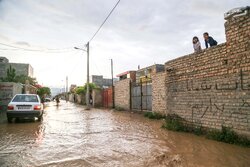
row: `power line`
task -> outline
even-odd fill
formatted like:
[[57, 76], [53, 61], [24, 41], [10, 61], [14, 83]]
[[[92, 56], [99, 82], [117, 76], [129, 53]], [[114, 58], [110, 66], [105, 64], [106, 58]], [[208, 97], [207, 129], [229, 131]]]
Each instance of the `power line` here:
[[31, 50], [27, 49], [29, 50], [25, 49], [12, 49], [0, 48], [1, 51], [12, 51], [17, 52], [18, 50], [18, 52], [22, 51], [27, 52], [25, 51], [32, 52], [38, 52], [42, 53], [42, 52], [50, 54], [51, 52], [51, 54], [56, 53], [61, 53], [72, 52], [75, 50], [71, 50], [59, 51], [53, 51], [39, 50]]
[[10, 49], [4, 48], [0, 48], [0, 50], [11, 50], [16, 51], [20, 49]]
[[99, 74], [102, 74], [99, 69], [96, 63], [94, 62], [96, 61], [92, 61], [96, 69]]
[[[16, 49], [0, 48], [0, 50], [6, 50], [19, 51], [17, 50], [29, 51], [46, 52], [54, 53], [61, 52], [66, 52], [66, 50], [70, 51], [73, 47], [63, 48], [57, 49], [53, 49], [47, 48], [43, 50], [39, 49], [31, 49], [20, 47], [15, 46], [3, 43], [0, 43], [0, 45], [6, 46], [9, 47], [14, 48]], [[101, 29], [111, 15], [120, 2], [122, 0], [118, 0], [114, 7], [112, 9], [109, 13], [108, 15], [102, 23], [94, 34], [90, 39], [89, 42], [92, 41]]]
[[66, 50], [70, 51], [68, 50], [73, 50], [71, 47], [58, 49], [50, 49], [46, 48], [45, 50], [37, 49], [31, 49], [20, 47], [15, 46], [3, 43], [0, 43], [0, 45], [7, 46], [7, 47], [16, 48], [14, 49], [1, 48], [1, 50], [16, 50], [14, 51], [18, 50], [31, 51], [46, 52], [56, 53], [57, 52], [65, 52]]
[[26, 50], [31, 51], [41, 51], [39, 50], [29, 49], [20, 47], [14, 46], [8, 44], [2, 43], [0, 43], [0, 45], [1, 45], [13, 48]]
[[[82, 61], [76, 61], [76, 62], [73, 68], [70, 73], [68, 73], [69, 76], [73, 75], [72, 74], [76, 69], [76, 67], [80, 67], [79, 66], [81, 62]], [[75, 53], [75, 55], [76, 55], [76, 54]]]
[[105, 19], [97, 30], [92, 37], [93, 38], [90, 38], [89, 42], [91, 42], [100, 30], [105, 23], [113, 12], [120, 2], [120, 0], [117, 1], [117, 2], [108, 15]]

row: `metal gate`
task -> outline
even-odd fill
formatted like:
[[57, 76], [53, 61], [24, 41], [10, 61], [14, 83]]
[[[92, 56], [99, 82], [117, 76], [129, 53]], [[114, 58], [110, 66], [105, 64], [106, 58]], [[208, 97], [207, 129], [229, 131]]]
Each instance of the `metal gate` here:
[[132, 110], [139, 110], [144, 111], [142, 110], [151, 111], [152, 109], [152, 83], [150, 82], [145, 82], [143, 83], [131, 83], [131, 106]]
[[112, 97], [112, 88], [107, 88], [103, 90], [103, 99], [102, 97], [103, 101], [103, 106], [106, 108], [111, 108], [113, 104]]

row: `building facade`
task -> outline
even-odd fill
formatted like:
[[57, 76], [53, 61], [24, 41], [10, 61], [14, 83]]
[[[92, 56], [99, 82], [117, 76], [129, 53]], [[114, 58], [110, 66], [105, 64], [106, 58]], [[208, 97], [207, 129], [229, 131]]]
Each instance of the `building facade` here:
[[115, 76], [119, 78], [119, 81], [127, 79], [131, 79], [132, 82], [135, 82], [136, 78], [136, 71], [128, 71], [124, 72], [120, 74], [119, 74]]
[[162, 64], [154, 64], [154, 65], [143, 68], [136, 71], [136, 83], [145, 82], [150, 82], [152, 79], [152, 74], [153, 74], [164, 71], [164, 65]]
[[31, 77], [33, 77], [33, 68], [30, 64], [16, 63], [10, 63], [8, 59], [4, 57], [0, 57], [0, 78], [2, 78], [6, 77], [7, 73], [7, 69], [11, 67], [16, 70], [16, 75], [23, 75]]
[[[112, 86], [112, 79], [104, 78], [102, 75], [91, 75], [90, 79], [90, 83], [94, 83], [96, 85], [101, 88], [106, 88]], [[114, 81], [114, 83], [118, 80], [115, 78], [113, 79]]]

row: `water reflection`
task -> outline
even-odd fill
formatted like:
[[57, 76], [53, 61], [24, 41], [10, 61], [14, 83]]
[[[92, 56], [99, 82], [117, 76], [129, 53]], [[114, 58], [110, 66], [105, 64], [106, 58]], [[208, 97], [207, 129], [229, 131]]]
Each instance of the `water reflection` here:
[[44, 127], [41, 122], [34, 122], [34, 120], [19, 120], [15, 122], [17, 123], [7, 124], [0, 124], [0, 166], [27, 166], [27, 164], [30, 164], [30, 159], [27, 157], [32, 157], [32, 152], [31, 150], [35, 147], [39, 147], [43, 139], [44, 133]]
[[24, 120], [16, 123], [8, 124], [5, 122], [0, 125], [0, 166], [59, 166], [101, 166], [118, 166], [137, 167], [144, 166], [153, 167], [179, 166], [249, 166], [250, 149], [217, 142], [189, 134], [172, 132], [161, 129], [161, 122], [143, 118], [143, 116], [136, 114], [132, 114], [95, 109], [87, 111], [81, 106], [62, 102], [58, 107], [53, 103], [49, 104], [45, 112], [42, 122]]

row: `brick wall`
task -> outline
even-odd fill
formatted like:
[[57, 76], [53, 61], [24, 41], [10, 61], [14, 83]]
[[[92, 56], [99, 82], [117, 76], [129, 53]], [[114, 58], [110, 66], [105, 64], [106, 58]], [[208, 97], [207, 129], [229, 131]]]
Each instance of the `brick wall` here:
[[121, 108], [126, 110], [130, 110], [130, 79], [126, 79], [119, 81], [114, 85], [115, 87], [115, 107], [117, 108]]
[[152, 111], [154, 112], [158, 112], [162, 114], [166, 114], [166, 91], [165, 78], [166, 80], [165, 72], [160, 72], [162, 73], [156, 73], [152, 75]]
[[[225, 26], [227, 42], [205, 50], [198, 54], [191, 54], [165, 63], [166, 77], [166, 113], [174, 113], [188, 121], [198, 125], [211, 128], [221, 128], [222, 125], [232, 128], [239, 133], [250, 136], [250, 19], [249, 10], [246, 16], [233, 17], [226, 21]], [[155, 105], [161, 102], [153, 102]], [[160, 99], [155, 97], [154, 99]]]

